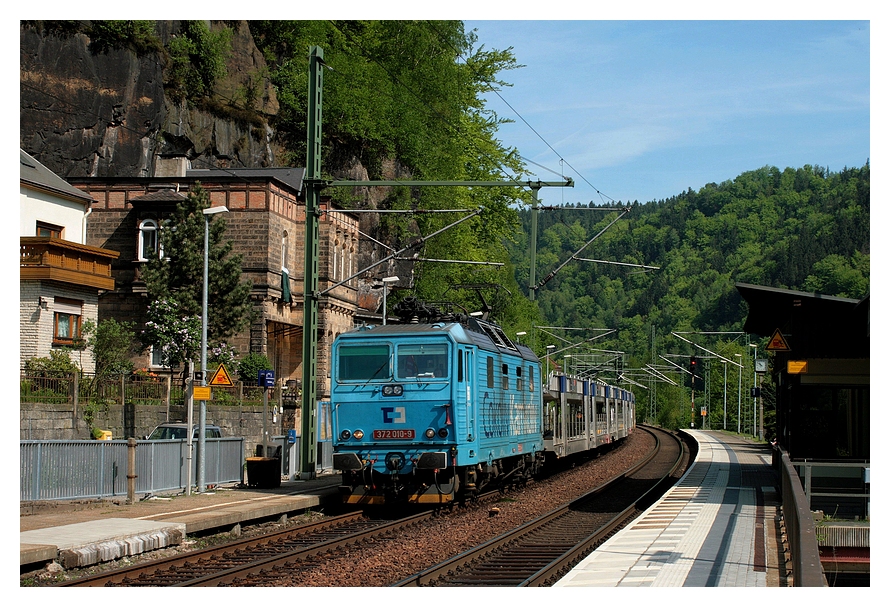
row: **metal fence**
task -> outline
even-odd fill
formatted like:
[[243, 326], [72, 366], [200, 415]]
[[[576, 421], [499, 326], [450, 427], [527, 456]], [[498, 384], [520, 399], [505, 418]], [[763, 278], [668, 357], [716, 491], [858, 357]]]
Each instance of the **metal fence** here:
[[[113, 497], [127, 495], [128, 440], [88, 441], [50, 441], [20, 441], [20, 501]], [[147, 494], [184, 489], [188, 482], [188, 443], [184, 440], [148, 441], [140, 440], [136, 442], [136, 494]], [[233, 438], [205, 439], [205, 482], [208, 486], [243, 481], [244, 438]], [[197, 454], [198, 442], [193, 442], [191, 481], [193, 486], [197, 478]]]
[[[184, 401], [185, 395], [181, 382], [172, 380], [169, 375], [143, 374], [122, 375], [114, 377], [99, 377], [86, 373], [75, 373], [55, 374], [51, 373], [27, 374], [23, 371], [20, 377], [20, 403], [66, 404], [85, 405], [90, 403], [101, 405], [129, 403], [159, 405]], [[263, 387], [247, 385], [237, 381], [232, 387], [214, 386], [214, 403], [221, 405], [263, 405]], [[277, 400], [280, 387], [273, 393], [272, 400]]]
[[868, 520], [870, 516], [870, 462], [824, 462], [791, 460], [800, 477], [810, 510], [821, 510], [827, 515], [837, 519], [852, 520]]

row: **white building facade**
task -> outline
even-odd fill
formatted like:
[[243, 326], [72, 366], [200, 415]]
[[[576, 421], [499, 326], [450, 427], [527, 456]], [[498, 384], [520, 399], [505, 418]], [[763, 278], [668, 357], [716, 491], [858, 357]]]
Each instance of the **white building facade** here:
[[70, 185], [26, 153], [20, 150], [21, 166], [20, 191], [20, 369], [29, 359], [49, 357], [54, 349], [69, 351], [70, 359], [85, 372], [94, 372], [93, 354], [82, 347], [82, 332], [85, 321], [97, 322], [99, 292], [115, 288], [111, 274], [111, 262], [119, 256], [116, 252], [86, 244], [87, 223], [93, 199]]

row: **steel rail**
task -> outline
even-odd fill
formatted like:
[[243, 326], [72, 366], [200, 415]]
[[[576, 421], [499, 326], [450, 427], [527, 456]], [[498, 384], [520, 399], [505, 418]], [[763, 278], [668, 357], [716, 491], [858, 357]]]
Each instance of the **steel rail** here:
[[[337, 533], [337, 529], [345, 529], [358, 524], [372, 524], [379, 535], [390, 525], [366, 520], [362, 513], [350, 513], [254, 537], [242, 539], [205, 549], [178, 555], [57, 584], [57, 586], [74, 587], [124, 585], [166, 586], [179, 585], [190, 585], [194, 580], [182, 580], [172, 584], [168, 582], [171, 577], [188, 577], [184, 570], [194, 565], [198, 568], [225, 566], [212, 563], [212, 559], [229, 558], [242, 552], [251, 563], [258, 562], [258, 557], [250, 557], [251, 552], [264, 551], [261, 561], [270, 561], [273, 557], [267, 557], [268, 553], [275, 550], [274, 545], [305, 537], [309, 539], [312, 535]], [[326, 539], [322, 541], [315, 541], [310, 545], [284, 551], [278, 558], [303, 552], [309, 554], [315, 547], [330, 544], [335, 540]], [[342, 542], [369, 532], [368, 528], [340, 538]]]
[[[400, 587], [425, 586], [461, 568], [501, 549], [507, 549], [510, 544], [521, 542], [520, 538], [527, 537], [564, 516], [578, 504], [604, 493], [645, 467], [657, 456], [661, 448], [661, 442], [655, 432], [642, 426], [637, 426], [656, 437], [656, 445], [649, 454], [629, 469], [613, 477], [583, 496], [545, 514], [532, 521], [441, 563], [393, 584]], [[680, 454], [671, 467], [670, 471], [622, 512], [581, 541], [554, 557], [542, 568], [516, 585], [521, 586], [543, 585], [569, 562], [574, 562], [586, 554], [605, 537], [624, 524], [629, 516], [658, 489], [666, 484], [682, 462], [685, 448], [681, 441]]]
[[610, 521], [572, 549], [527, 579], [519, 586], [539, 586], [548, 585], [551, 579], [558, 579], [562, 570], [573, 565], [581, 560], [603, 541], [609, 537], [628, 522], [636, 511], [645, 510], [642, 506], [649, 500], [653, 502], [673, 484], [672, 477], [682, 464], [687, 449], [684, 442], [676, 438], [681, 447], [678, 457], [671, 469], [660, 481], [637, 500], [614, 517]]

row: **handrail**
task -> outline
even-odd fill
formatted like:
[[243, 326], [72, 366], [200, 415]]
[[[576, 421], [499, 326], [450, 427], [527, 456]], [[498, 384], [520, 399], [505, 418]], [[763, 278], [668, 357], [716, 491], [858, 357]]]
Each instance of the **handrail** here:
[[821, 563], [815, 525], [809, 506], [809, 501], [793, 464], [787, 453], [776, 448], [773, 458], [781, 452], [780, 465], [782, 508], [791, 554], [791, 564], [794, 587], [824, 587], [828, 586]]

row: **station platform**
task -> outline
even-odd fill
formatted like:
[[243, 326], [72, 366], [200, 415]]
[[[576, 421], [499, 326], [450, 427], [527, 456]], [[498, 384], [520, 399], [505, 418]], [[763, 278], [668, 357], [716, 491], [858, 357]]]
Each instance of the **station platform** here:
[[715, 431], [688, 430], [699, 446], [695, 462], [683, 477], [656, 503], [587, 557], [553, 586], [561, 587], [787, 587], [785, 550], [781, 540], [779, 478], [771, 466], [771, 451], [769, 447], [743, 438]]
[[83, 567], [179, 544], [189, 535], [216, 531], [225, 532], [238, 531], [240, 526], [253, 522], [296, 515], [304, 511], [341, 503], [337, 488], [340, 483], [340, 474], [328, 474], [309, 480], [282, 481], [280, 487], [265, 489], [248, 488], [238, 485], [219, 487], [200, 493], [159, 496], [140, 496], [132, 505], [119, 500], [80, 500], [76, 502], [56, 502], [22, 503], [20, 521], [20, 566], [35, 568], [54, 560], [65, 568]]

